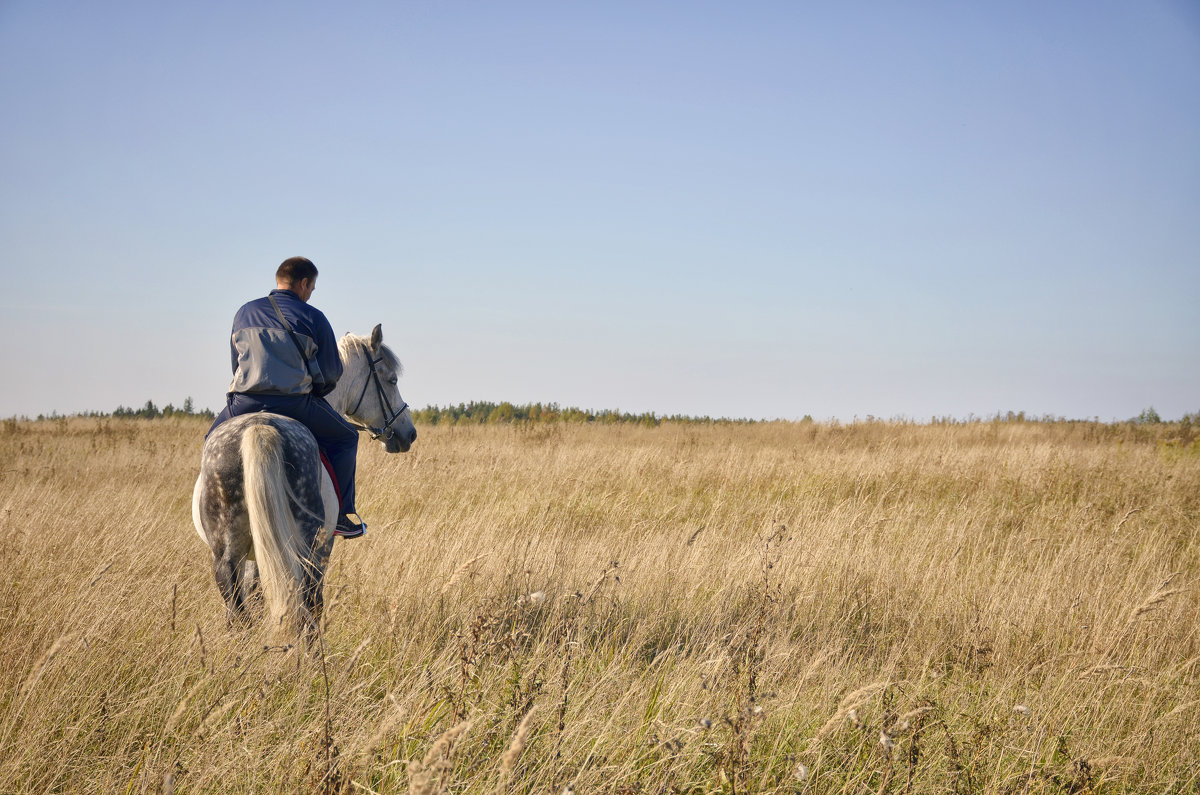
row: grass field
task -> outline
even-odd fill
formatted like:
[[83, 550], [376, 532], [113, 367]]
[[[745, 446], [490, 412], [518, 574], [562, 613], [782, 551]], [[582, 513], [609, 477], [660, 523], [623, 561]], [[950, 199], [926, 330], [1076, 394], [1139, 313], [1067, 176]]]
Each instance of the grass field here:
[[1052, 423], [664, 425], [658, 428], [586, 425], [424, 427], [412, 453], [390, 457], [368, 442], [360, 449], [359, 506], [372, 528], [365, 540], [337, 542], [327, 583], [324, 645], [302, 653], [262, 630], [228, 630], [205, 548], [191, 527], [190, 500], [205, 422], [121, 420], [6, 421], [0, 429], [0, 787], [2, 792], [709, 792], [1196, 792], [1200, 787], [1200, 448], [1180, 427]]

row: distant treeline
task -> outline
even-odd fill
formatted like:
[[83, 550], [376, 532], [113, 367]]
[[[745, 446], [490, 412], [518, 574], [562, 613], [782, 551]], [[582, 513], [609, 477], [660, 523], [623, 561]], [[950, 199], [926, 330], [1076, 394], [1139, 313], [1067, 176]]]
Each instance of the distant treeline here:
[[555, 403], [514, 404], [509, 402], [473, 401], [452, 406], [441, 407], [433, 406], [411, 411], [415, 423], [430, 425], [466, 425], [542, 423], [564, 422], [571, 423], [626, 424], [657, 426], [665, 422], [707, 424], [751, 424], [754, 420], [715, 419], [707, 416], [695, 417], [684, 415], [659, 415], [653, 412], [632, 413], [615, 410], [587, 410], [574, 407], [562, 407]]
[[[180, 408], [170, 403], [160, 409], [149, 399], [142, 408], [138, 409], [119, 406], [112, 412], [95, 411], [81, 412], [69, 415], [75, 417], [133, 419], [157, 419], [175, 417], [201, 417], [210, 421], [215, 418], [215, 413], [208, 409], [195, 410], [192, 397], [187, 397]], [[55, 411], [48, 415], [39, 414], [36, 420], [57, 419], [64, 419], [65, 415], [60, 415]]]
[[160, 410], [150, 399], [141, 409], [128, 408], [120, 406], [110, 414], [115, 418], [140, 418], [149, 419], [166, 418], [180, 416], [196, 416], [211, 420], [215, 418], [215, 413], [208, 409], [195, 410], [193, 402], [191, 397], [187, 397], [181, 407], [176, 407], [169, 403]]
[[[1172, 421], [1162, 418], [1154, 408], [1149, 407], [1136, 416], [1125, 420], [1102, 420], [1098, 417], [1079, 419], [1075, 419], [1051, 414], [1037, 415], [1010, 411], [982, 417], [971, 414], [964, 418], [948, 416], [931, 418], [930, 425], [953, 425], [983, 423], [1025, 423], [1048, 424], [1078, 424], [1083, 423], [1105, 425], [1123, 424], [1146, 425], [1157, 425], [1179, 423], [1186, 426], [1200, 425], [1200, 412], [1187, 413], [1177, 420]], [[884, 420], [868, 415], [864, 420], [869, 423], [877, 421], [909, 423], [913, 421], [902, 418]], [[864, 421], [856, 417], [855, 422]]]
[[[444, 407], [433, 406], [411, 410], [414, 422], [421, 425], [463, 425], [565, 423], [624, 424], [655, 427], [665, 423], [727, 425], [752, 425], [766, 420], [718, 418], [677, 414], [661, 415], [653, 412], [633, 413], [610, 409], [594, 410], [560, 406], [556, 403], [514, 404], [510, 402], [473, 401]], [[1031, 415], [1024, 412], [1001, 412], [985, 417], [970, 415], [966, 418], [934, 417], [928, 422], [932, 425], [967, 425], [979, 423], [1026, 423], [1113, 426], [1177, 426], [1186, 433], [1200, 433], [1200, 412], [1187, 413], [1177, 420], [1166, 420], [1151, 406], [1128, 420], [1103, 421], [1098, 418], [1075, 420], [1053, 415]], [[176, 417], [199, 417], [211, 421], [216, 415], [209, 409], [195, 409], [192, 398], [188, 397], [179, 408], [169, 403], [161, 409], [150, 399], [140, 408], [119, 407], [112, 412], [92, 411], [63, 415], [53, 412], [48, 415], [38, 414], [37, 420], [64, 419], [68, 416], [77, 417], [131, 419], [158, 419]], [[903, 417], [885, 419], [869, 415], [864, 418], [856, 417], [848, 425], [884, 423], [890, 424], [917, 425], [926, 423]], [[806, 415], [797, 422], [815, 423], [811, 415]], [[821, 423], [841, 427], [836, 419]]]
[[[509, 402], [474, 401], [446, 407], [434, 406], [412, 410], [413, 421], [425, 425], [487, 424], [565, 422], [658, 426], [663, 423], [724, 424], [755, 424], [765, 420], [717, 418], [685, 415], [659, 415], [653, 412], [631, 413], [614, 410], [587, 410], [574, 407], [562, 407], [555, 403], [514, 404]], [[1052, 415], [1034, 415], [1023, 412], [1001, 412], [985, 417], [971, 415], [966, 418], [933, 417], [928, 424], [945, 425], [985, 423], [1094, 424], [1128, 424], [1145, 426], [1179, 424], [1186, 428], [1200, 425], [1200, 411], [1187, 414], [1175, 421], [1164, 420], [1154, 408], [1144, 409], [1138, 416], [1123, 421], [1117, 420], [1107, 423], [1097, 418], [1078, 420]], [[855, 417], [852, 423], [924, 424], [908, 418], [883, 419], [869, 415], [865, 418]], [[815, 423], [812, 415], [804, 415], [798, 422]], [[830, 420], [835, 425], [843, 424]]]

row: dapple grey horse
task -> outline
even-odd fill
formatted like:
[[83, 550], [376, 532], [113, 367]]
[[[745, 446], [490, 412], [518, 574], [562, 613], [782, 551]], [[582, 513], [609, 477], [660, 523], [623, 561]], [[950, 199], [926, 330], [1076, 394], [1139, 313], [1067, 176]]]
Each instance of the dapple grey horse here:
[[[323, 605], [322, 582], [333, 543], [339, 508], [336, 489], [320, 459], [316, 440], [303, 424], [282, 416], [265, 412], [240, 415], [222, 423], [209, 435], [203, 449], [200, 473], [194, 489], [192, 511], [196, 530], [212, 551], [214, 576], [232, 622], [244, 620], [248, 600], [258, 580], [272, 624], [286, 631], [308, 632], [315, 629]], [[355, 426], [370, 433], [390, 453], [408, 451], [417, 435], [408, 407], [397, 389], [402, 364], [383, 342], [381, 327], [377, 325], [369, 336], [346, 335], [337, 343], [344, 370], [335, 390], [325, 397], [329, 404]]]

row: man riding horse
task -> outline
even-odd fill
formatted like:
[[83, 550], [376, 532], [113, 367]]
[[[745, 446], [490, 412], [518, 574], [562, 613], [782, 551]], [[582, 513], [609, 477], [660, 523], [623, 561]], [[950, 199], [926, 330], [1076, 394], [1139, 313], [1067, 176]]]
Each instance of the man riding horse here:
[[334, 534], [348, 539], [363, 536], [367, 527], [355, 511], [355, 479], [358, 431], [324, 399], [335, 387], [343, 371], [336, 338], [326, 316], [308, 303], [316, 285], [318, 270], [308, 258], [294, 257], [285, 260], [276, 271], [276, 288], [268, 296], [245, 303], [234, 316], [231, 339], [233, 379], [227, 395], [227, 403], [210, 428], [209, 433], [231, 417], [254, 412], [269, 412], [295, 419], [308, 428], [329, 461], [340, 499], [341, 509]]

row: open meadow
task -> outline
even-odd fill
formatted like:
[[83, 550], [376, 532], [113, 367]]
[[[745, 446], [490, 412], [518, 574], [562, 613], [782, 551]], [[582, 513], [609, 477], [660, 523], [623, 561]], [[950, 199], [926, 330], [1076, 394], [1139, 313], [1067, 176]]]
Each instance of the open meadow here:
[[192, 528], [190, 502], [206, 420], [127, 420], [74, 418], [0, 424], [0, 792], [695, 793], [1196, 792], [1200, 787], [1200, 449], [1189, 426], [994, 422], [943, 425], [782, 423], [744, 424], [422, 426], [412, 453], [389, 456], [364, 438], [359, 454], [358, 504], [371, 529], [365, 539], [337, 542], [327, 578], [323, 643], [310, 654], [263, 630], [229, 630], [205, 546]]

